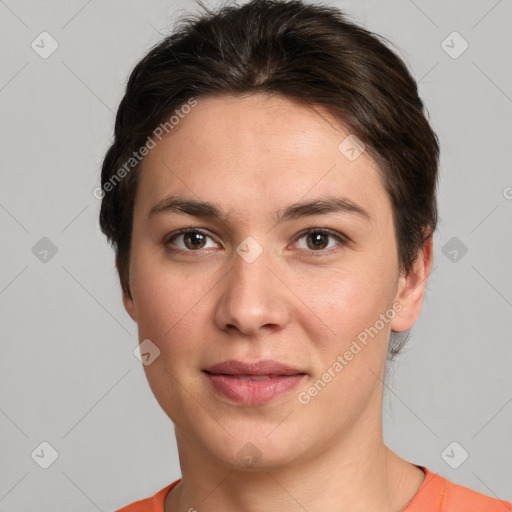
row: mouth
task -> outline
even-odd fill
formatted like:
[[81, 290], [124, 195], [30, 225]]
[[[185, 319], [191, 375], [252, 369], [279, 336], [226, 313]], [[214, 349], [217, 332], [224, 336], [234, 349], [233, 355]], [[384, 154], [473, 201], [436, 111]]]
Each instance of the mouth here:
[[231, 401], [251, 406], [264, 404], [290, 391], [295, 387], [308, 375], [300, 370], [275, 361], [266, 360], [253, 363], [230, 360], [208, 368], [203, 371], [215, 392]]
[[306, 375], [303, 373], [299, 373], [291, 375], [249, 375], [227, 374], [214, 374], [206, 371], [207, 374], [212, 375], [219, 375], [228, 377], [244, 381], [258, 381], [276, 379], [283, 377], [291, 377], [297, 375]]

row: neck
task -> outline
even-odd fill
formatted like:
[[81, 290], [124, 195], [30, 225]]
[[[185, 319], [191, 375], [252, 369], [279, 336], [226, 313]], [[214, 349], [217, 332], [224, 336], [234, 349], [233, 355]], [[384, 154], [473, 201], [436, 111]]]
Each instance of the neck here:
[[[424, 474], [420, 469], [399, 457], [383, 444], [381, 418], [369, 417], [348, 432], [338, 433], [325, 444], [322, 449], [314, 448], [315, 454], [309, 457], [302, 455], [299, 463], [289, 464], [285, 467], [247, 470], [223, 464], [213, 457], [181, 428], [175, 427], [183, 479], [166, 497], [165, 512], [189, 511], [212, 512], [220, 510], [246, 512], [263, 512], [278, 509], [282, 512], [295, 512], [299, 510], [314, 512], [329, 510], [339, 512], [378, 510], [384, 512], [401, 512], [414, 496], [424, 479]], [[369, 411], [380, 409], [369, 407]]]

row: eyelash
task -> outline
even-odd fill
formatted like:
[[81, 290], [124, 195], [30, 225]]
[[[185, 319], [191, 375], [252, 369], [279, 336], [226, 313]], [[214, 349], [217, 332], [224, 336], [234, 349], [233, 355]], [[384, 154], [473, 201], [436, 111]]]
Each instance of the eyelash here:
[[[310, 250], [304, 249], [315, 257], [329, 255], [340, 250], [350, 242], [349, 238], [339, 232], [325, 228], [316, 228], [312, 227], [302, 231], [297, 235], [296, 240], [297, 241], [312, 233], [320, 233], [335, 238], [339, 242], [339, 246], [328, 249]], [[213, 239], [213, 237], [207, 232], [198, 228], [184, 228], [165, 237], [163, 243], [171, 252], [184, 254], [193, 253], [201, 254], [201, 249], [195, 250], [186, 250], [178, 248], [171, 248], [171, 242], [172, 242], [181, 235], [192, 233], [198, 233]]]

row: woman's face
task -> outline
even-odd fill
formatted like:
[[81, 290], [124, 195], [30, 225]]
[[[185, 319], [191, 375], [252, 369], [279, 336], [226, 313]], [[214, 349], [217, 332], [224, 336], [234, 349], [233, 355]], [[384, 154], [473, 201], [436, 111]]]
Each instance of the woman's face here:
[[[243, 97], [200, 98], [196, 107], [144, 158], [135, 202], [129, 280], [132, 297], [123, 296], [126, 309], [138, 325], [140, 342], [148, 338], [152, 362], [144, 367], [151, 389], [162, 408], [174, 422], [178, 443], [187, 441], [204, 456], [229, 467], [290, 467], [346, 439], [366, 438], [380, 428], [382, 384], [390, 331], [410, 329], [420, 312], [420, 299], [410, 300], [411, 281], [399, 275], [391, 203], [370, 157], [347, 139], [348, 134], [323, 111], [310, 109], [283, 97], [256, 94]], [[275, 367], [259, 366], [260, 372], [274, 375], [269, 379], [250, 380], [218, 373], [254, 374], [258, 368], [226, 367], [213, 376], [204, 370], [220, 363], [235, 360], [247, 364], [269, 359], [292, 368], [291, 375]], [[171, 207], [169, 196], [186, 201], [208, 202], [216, 206], [219, 216], [208, 215], [209, 209], [188, 208], [189, 213]], [[308, 201], [318, 204], [320, 200], [331, 201], [331, 208], [289, 208]], [[189, 234], [176, 234], [184, 228], [194, 228]]]

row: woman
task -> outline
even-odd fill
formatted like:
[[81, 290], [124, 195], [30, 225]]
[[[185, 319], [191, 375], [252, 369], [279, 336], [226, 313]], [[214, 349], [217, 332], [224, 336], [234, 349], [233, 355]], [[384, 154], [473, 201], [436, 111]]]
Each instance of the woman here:
[[138, 326], [142, 361], [153, 394], [174, 425], [183, 477], [149, 498], [124, 507], [121, 511], [314, 511], [501, 512], [512, 510], [512, 504], [464, 488], [398, 456], [384, 445], [382, 431], [382, 396], [387, 358], [399, 352], [405, 334], [418, 319], [432, 262], [432, 241], [437, 221], [436, 192], [439, 151], [438, 139], [425, 117], [416, 84], [402, 61], [375, 35], [347, 21], [337, 9], [293, 1], [256, 0], [184, 20], [176, 32], [152, 49], [133, 70], [116, 117], [115, 139], [103, 163], [101, 225], [115, 249], [125, 308]]

